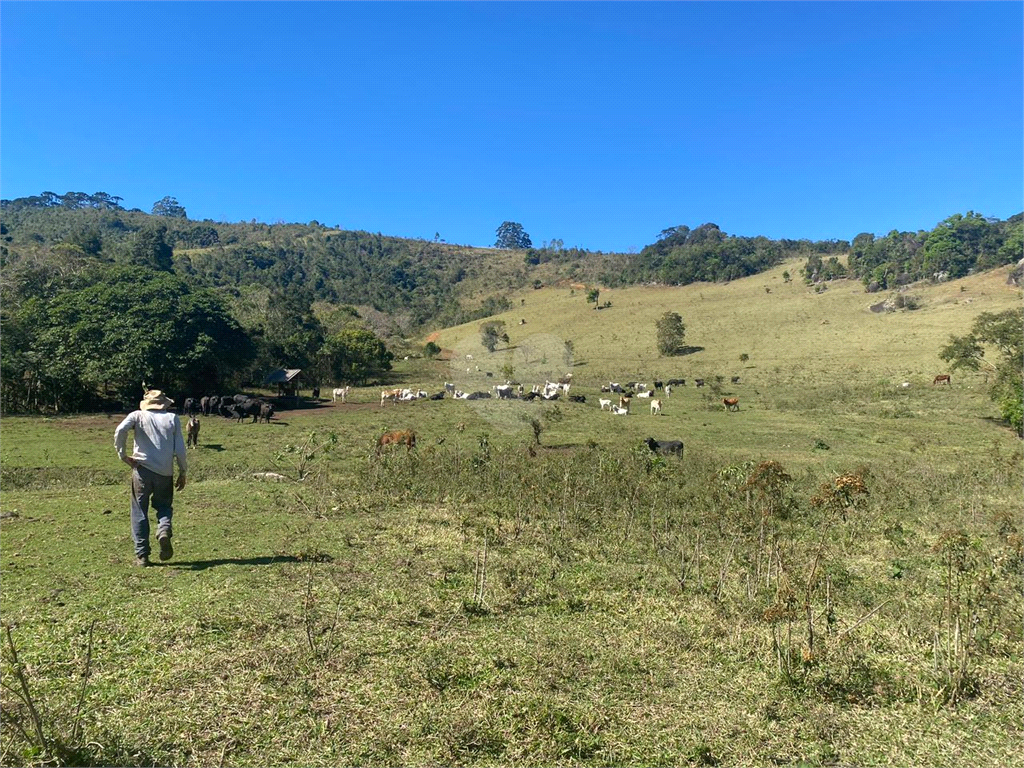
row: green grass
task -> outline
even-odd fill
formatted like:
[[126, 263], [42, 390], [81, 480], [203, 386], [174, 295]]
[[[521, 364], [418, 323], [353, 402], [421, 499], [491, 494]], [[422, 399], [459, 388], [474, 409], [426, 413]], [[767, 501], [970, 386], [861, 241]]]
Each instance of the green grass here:
[[[946, 336], [966, 331], [978, 311], [1002, 309], [1020, 300], [999, 271], [921, 290], [923, 309], [881, 317], [866, 310], [874, 298], [845, 283], [820, 294], [771, 274], [723, 285], [601, 291], [614, 305], [598, 313], [566, 288], [531, 291], [505, 319], [517, 350], [488, 356], [469, 327], [442, 331], [439, 341], [458, 361], [399, 361], [395, 380], [434, 392], [447, 379], [466, 389], [485, 388], [511, 353], [517, 378], [529, 384], [566, 372], [559, 340], [575, 341], [574, 386], [588, 403], [432, 402], [379, 406], [379, 389], [354, 390], [355, 404], [283, 412], [271, 426], [204, 418], [200, 450], [190, 451], [190, 482], [175, 503], [175, 559], [145, 570], [134, 568], [127, 516], [127, 472], [113, 454], [112, 435], [119, 417], [4, 418], [0, 444], [2, 609], [48, 740], [46, 754], [36, 748], [9, 650], [4, 650], [2, 764], [359, 765], [747, 765], [1018, 765], [1021, 734], [1020, 441], [998, 423], [981, 379], [954, 374], [951, 389], [930, 386]], [[598, 384], [610, 380], [725, 376], [720, 393], [681, 387], [654, 418], [639, 399], [627, 418], [597, 410]], [[741, 483], [764, 460], [777, 460], [792, 477], [759, 537], [760, 505]], [[654, 319], [669, 308], [683, 315], [695, 354], [668, 361], [653, 354]], [[955, 642], [949, 619], [958, 613], [975, 621], [963, 683], [952, 698], [940, 651]], [[868, 492], [841, 516], [813, 500], [840, 474], [862, 471]], [[415, 428], [420, 438], [415, 452], [372, 457], [375, 437], [384, 429]], [[339, 438], [332, 451], [315, 455], [301, 484], [294, 452], [313, 433]], [[654, 458], [636, 447], [645, 436], [686, 441], [683, 461]], [[959, 568], [945, 569], [940, 534], [962, 528], [970, 545]], [[808, 661], [802, 591], [810, 573], [816, 643]], [[771, 625], [765, 618], [791, 588], [798, 594], [796, 614]], [[94, 632], [79, 733], [72, 735], [91, 627]], [[724, 394], [741, 397], [738, 414], [721, 409]], [[281, 472], [289, 482], [254, 481], [261, 471]], [[947, 598], [946, 581], [960, 578], [960, 596]], [[530, 417], [542, 424], [541, 446], [534, 446]], [[772, 629], [791, 662], [781, 668]]]

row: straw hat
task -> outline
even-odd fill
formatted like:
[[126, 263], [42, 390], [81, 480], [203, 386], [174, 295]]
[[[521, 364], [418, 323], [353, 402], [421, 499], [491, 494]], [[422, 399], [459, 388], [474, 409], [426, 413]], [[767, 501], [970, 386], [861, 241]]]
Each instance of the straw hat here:
[[146, 392], [143, 399], [140, 403], [140, 409], [145, 410], [166, 410], [175, 402], [167, 397], [159, 390], [154, 389]]

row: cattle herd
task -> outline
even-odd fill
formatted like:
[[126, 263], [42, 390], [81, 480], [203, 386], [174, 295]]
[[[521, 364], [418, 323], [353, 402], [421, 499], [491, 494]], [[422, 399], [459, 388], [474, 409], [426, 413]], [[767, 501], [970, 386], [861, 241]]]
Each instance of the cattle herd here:
[[183, 413], [195, 418], [200, 413], [205, 416], [219, 415], [226, 418], [234, 418], [240, 422], [246, 418], [251, 417], [251, 423], [262, 421], [269, 423], [271, 418], [274, 414], [274, 408], [272, 404], [260, 398], [242, 394], [237, 394], [233, 396], [206, 396], [199, 398], [186, 398], [183, 404]]

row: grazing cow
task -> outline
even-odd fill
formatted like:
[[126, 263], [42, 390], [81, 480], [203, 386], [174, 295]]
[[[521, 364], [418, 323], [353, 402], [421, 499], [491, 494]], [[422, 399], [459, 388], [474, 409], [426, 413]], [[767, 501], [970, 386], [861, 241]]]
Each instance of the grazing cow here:
[[666, 384], [674, 386], [685, 386], [685, 379], [669, 379]]
[[204, 416], [210, 416], [210, 397], [205, 396], [199, 399], [200, 410]]
[[195, 398], [189, 397], [184, 400], [182, 412], [189, 415], [194, 415], [198, 408], [198, 402]]
[[945, 383], [947, 386], [951, 386], [951, 377], [947, 373], [942, 375], [937, 375], [933, 381], [933, 385]]
[[663, 388], [663, 382], [659, 380], [655, 380], [654, 382], [654, 386], [655, 390], [662, 390]]
[[272, 404], [261, 402], [258, 414], [259, 419], [269, 424], [274, 414], [274, 408]]
[[397, 403], [404, 391], [400, 389], [394, 389], [392, 390], [381, 390], [381, 396], [380, 405], [383, 406], [387, 400]]
[[731, 398], [724, 398], [723, 403], [727, 411], [739, 411], [739, 398], [735, 397]]
[[627, 411], [628, 413], [631, 400], [629, 397], [624, 396], [620, 396], [619, 403], [619, 407]]
[[612, 404], [612, 400], [608, 399], [599, 399], [600, 409], [603, 410], [607, 407], [610, 411]]
[[738, 384], [740, 381], [740, 376], [734, 376], [732, 377], [731, 378], [731, 383], [734, 384]]
[[570, 401], [578, 403], [585, 403], [587, 398], [583, 395], [570, 395], [569, 398]]
[[698, 388], [704, 387], [705, 383], [704, 379], [703, 379], [697, 378], [699, 379], [695, 379], [695, 386]]
[[624, 391], [623, 387], [618, 383], [614, 382], [610, 382], [609, 388], [611, 392], [616, 393], [622, 394]]
[[650, 437], [643, 441], [653, 453], [668, 454], [675, 455], [681, 458], [683, 455], [684, 446], [682, 441], [677, 440], [669, 441], [660, 441]]
[[662, 403], [662, 399], [652, 399], [650, 406], [650, 411], [652, 415], [657, 415], [661, 414]]
[[410, 430], [404, 430], [400, 431], [394, 431], [385, 433], [381, 435], [377, 442], [376, 452], [379, 457], [384, 447], [405, 445], [408, 453], [416, 444], [416, 436], [414, 431]]
[[493, 388], [500, 399], [514, 399], [514, 389], [509, 385], [494, 385]]
[[617, 406], [612, 405], [611, 412], [616, 415], [627, 415], [629, 412], [628, 408], [624, 408]]
[[188, 420], [186, 429], [187, 443], [187, 447], [195, 449], [198, 445], [198, 439], [200, 431], [200, 419], [193, 413]]
[[666, 396], [667, 397], [671, 397], [672, 389], [672, 385], [668, 384], [666, 384], [664, 388], [664, 392]]
[[332, 402], [336, 403], [340, 399], [343, 404], [346, 404], [346, 399], [350, 391], [350, 386], [346, 386], [342, 388], [334, 388], [332, 391]]

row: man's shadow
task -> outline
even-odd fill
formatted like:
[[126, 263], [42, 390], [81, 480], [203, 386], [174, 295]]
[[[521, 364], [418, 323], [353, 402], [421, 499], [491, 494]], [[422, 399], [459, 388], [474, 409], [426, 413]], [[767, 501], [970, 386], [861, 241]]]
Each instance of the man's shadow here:
[[308, 559], [291, 555], [277, 555], [248, 558], [227, 558], [197, 561], [180, 561], [160, 563], [160, 565], [186, 570], [199, 571], [218, 566], [225, 565], [247, 566], [268, 565], [283, 563], [294, 563], [303, 562]]

